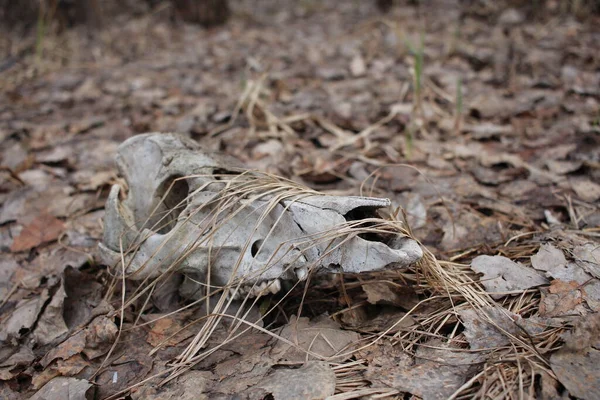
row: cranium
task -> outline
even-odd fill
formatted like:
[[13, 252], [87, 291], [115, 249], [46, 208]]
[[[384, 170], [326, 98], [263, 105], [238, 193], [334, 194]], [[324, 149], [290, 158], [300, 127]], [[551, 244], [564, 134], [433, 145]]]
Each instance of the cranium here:
[[128, 186], [128, 193], [119, 185], [114, 185], [107, 200], [103, 241], [99, 246], [103, 263], [113, 266], [124, 260], [126, 273], [133, 279], [154, 278], [168, 271], [174, 271], [192, 278], [196, 288], [204, 285], [212, 288], [227, 287], [236, 296], [247, 294], [257, 296], [268, 291], [275, 293], [281, 289], [281, 280], [305, 280], [310, 270], [318, 273], [335, 271], [356, 273], [403, 267], [418, 261], [423, 252], [415, 241], [401, 234], [394, 224], [379, 217], [376, 210], [390, 205], [389, 199], [324, 195], [283, 179], [242, 169], [236, 161], [207, 153], [195, 142], [180, 135], [151, 133], [132, 137], [119, 146], [116, 162]]

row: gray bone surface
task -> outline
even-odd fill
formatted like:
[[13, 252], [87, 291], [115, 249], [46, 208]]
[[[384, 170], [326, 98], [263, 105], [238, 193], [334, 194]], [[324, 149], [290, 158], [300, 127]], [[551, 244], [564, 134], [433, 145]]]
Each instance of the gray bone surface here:
[[245, 179], [247, 172], [233, 159], [205, 152], [196, 142], [176, 134], [149, 133], [132, 137], [120, 145], [116, 159], [117, 167], [127, 183], [128, 189], [114, 184], [107, 200], [103, 241], [99, 246], [102, 261], [108, 265], [116, 265], [124, 259], [128, 276], [134, 279], [153, 278], [172, 270], [193, 277], [193, 281], [208, 282], [216, 287], [243, 281], [260, 289], [275, 292], [281, 287], [280, 280], [305, 280], [309, 268], [317, 273], [332, 271], [357, 273], [409, 266], [421, 258], [423, 252], [416, 241], [398, 234], [390, 240], [367, 240], [356, 234], [338, 235], [329, 240], [320, 239], [324, 234], [347, 228], [348, 224], [362, 221], [359, 215], [365, 215], [365, 221], [377, 221], [376, 210], [390, 205], [389, 199], [324, 195], [303, 187], [291, 195], [277, 198], [266, 190], [258, 195], [248, 192], [238, 196], [226, 185], [236, 182], [236, 176]]

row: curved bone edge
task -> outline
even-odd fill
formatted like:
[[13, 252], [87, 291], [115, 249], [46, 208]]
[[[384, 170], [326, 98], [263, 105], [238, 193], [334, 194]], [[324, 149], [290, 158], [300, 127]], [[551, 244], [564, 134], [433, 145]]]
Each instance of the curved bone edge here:
[[135, 225], [134, 219], [126, 207], [120, 207], [119, 194], [121, 189], [119, 185], [113, 185], [111, 189], [105, 205], [103, 244], [107, 247], [114, 251], [119, 252], [122, 246], [125, 251], [128, 248], [137, 235], [137, 232], [132, 229]]
[[[178, 135], [166, 134], [146, 134], [134, 136], [122, 143], [117, 150], [116, 165], [129, 186], [129, 196], [122, 202], [132, 213], [138, 228], [151, 228], [156, 221], [150, 221], [148, 227], [144, 224], [151, 219], [155, 206], [160, 202], [162, 193], [156, 193], [167, 178], [177, 178], [192, 174], [210, 173], [216, 164], [213, 158], [203, 157], [201, 152], [195, 152], [200, 149], [197, 144]], [[193, 153], [194, 157], [193, 168], [186, 162]], [[136, 195], [143, 192], [143, 196]], [[211, 167], [205, 171], [205, 167]]]
[[[173, 134], [147, 134], [133, 137], [120, 146], [118, 164], [123, 174], [130, 181], [130, 198], [119, 207], [117, 189], [110, 209], [115, 219], [131, 207], [128, 203], [136, 202], [135, 197], [154, 197], [157, 187], [166, 179], [174, 175], [186, 176], [190, 174], [212, 173], [215, 168], [225, 168], [220, 162], [200, 151], [200, 147], [191, 141]], [[344, 214], [360, 207], [370, 207], [374, 209], [389, 206], [389, 199], [316, 195], [286, 204], [292, 217], [285, 216], [275, 228], [269, 237], [271, 241], [287, 242], [306, 235], [325, 231], [345, 222]], [[141, 244], [136, 252], [126, 256], [127, 274], [137, 272], [134, 278], [139, 279], [149, 276], [156, 276], [171, 266], [181, 254], [197, 241], [202, 231], [193, 222], [180, 224], [167, 235], [153, 234]], [[343, 270], [350, 272], [374, 271], [394, 265], [407, 265], [419, 259], [423, 252], [415, 241], [404, 241], [396, 248], [389, 248], [384, 243], [367, 241], [360, 238], [355, 238], [320, 261], [319, 265], [342, 264]], [[299, 260], [298, 251], [291, 252], [291, 256], [266, 270], [260, 271], [264, 266], [254, 260], [243, 259], [239, 271], [233, 271], [231, 266], [239, 259], [239, 251], [229, 247], [228, 225], [233, 225], [236, 230], [241, 225], [253, 231], [254, 224], [237, 220], [233, 220], [218, 230], [220, 239], [212, 243], [216, 247], [230, 248], [221, 252], [219, 257], [211, 261], [211, 279], [223, 284], [229, 281], [234, 273], [239, 278], [252, 274], [253, 280], [294, 277], [293, 273], [282, 276], [284, 265]], [[206, 247], [200, 248], [180, 263], [179, 269], [201, 272], [207, 268], [209, 263]], [[313, 263], [318, 260], [319, 254], [323, 254], [331, 244], [330, 240], [304, 251], [303, 262]], [[122, 234], [111, 233], [105, 243], [105, 250], [112, 250], [120, 258], [118, 239]], [[116, 220], [117, 231], [133, 225], [122, 222], [129, 216]], [[248, 237], [247, 233], [233, 241], [239, 250]], [[270, 242], [263, 251], [268, 255], [276, 250]], [[132, 184], [138, 179], [150, 180], [140, 185]], [[106, 257], [115, 260], [115, 255], [105, 251]], [[206, 182], [218, 182], [207, 176]], [[148, 195], [144, 188], [148, 188], [152, 193]], [[198, 179], [198, 188], [204, 179]], [[135, 218], [139, 224], [139, 216], [135, 214]], [[353, 261], [355, 252], [359, 257]], [[295, 268], [300, 268], [303, 263], [299, 263]], [[191, 178], [186, 181], [191, 181], [198, 178]], [[164, 240], [170, 240], [164, 246]], [[272, 224], [276, 219], [270, 218]]]
[[98, 254], [101, 264], [106, 265], [111, 267], [117, 265], [121, 261], [121, 257], [120, 253], [111, 249], [107, 247], [102, 242], [98, 244]]
[[369, 207], [375, 209], [388, 207], [391, 205], [391, 201], [386, 198], [378, 198], [354, 196], [342, 196], [320, 195], [312, 195], [295, 201], [295, 203], [302, 203], [322, 209], [335, 211], [337, 213], [344, 215], [353, 210], [364, 207]]
[[[318, 241], [316, 247], [324, 256], [320, 263], [322, 266], [339, 265], [342, 271], [354, 273], [381, 270], [394, 267], [403, 267], [413, 264], [421, 258], [423, 253], [421, 248], [415, 240], [405, 237], [398, 237], [389, 246], [381, 242], [369, 241], [356, 236], [340, 246], [337, 245], [345, 239], [339, 238], [333, 242], [325, 240]], [[332, 209], [322, 209], [303, 200], [289, 204], [295, 221], [303, 231], [318, 238], [319, 233], [341, 226], [345, 221], [344, 217], [338, 212]], [[386, 204], [386, 201], [371, 201], [376, 199], [354, 197], [345, 202], [340, 209], [344, 212], [348, 212], [357, 207], [370, 206], [374, 204]], [[320, 204], [328, 204], [331, 208], [335, 207], [335, 203], [328, 203], [324, 202]], [[307, 199], [314, 199], [319, 197], [315, 196]], [[319, 204], [318, 200], [312, 204]], [[348, 207], [352, 204], [356, 207]]]
[[[134, 252], [121, 254], [121, 251], [116, 251], [106, 246], [102, 242], [98, 245], [100, 261], [105, 265], [111, 266], [115, 266], [124, 260], [126, 268], [125, 274], [130, 278], [137, 280], [145, 279], [147, 277], [156, 277], [169, 268], [169, 261], [154, 255], [156, 242], [156, 237], [150, 237], [139, 246]], [[120, 270], [115, 272], [120, 273]]]

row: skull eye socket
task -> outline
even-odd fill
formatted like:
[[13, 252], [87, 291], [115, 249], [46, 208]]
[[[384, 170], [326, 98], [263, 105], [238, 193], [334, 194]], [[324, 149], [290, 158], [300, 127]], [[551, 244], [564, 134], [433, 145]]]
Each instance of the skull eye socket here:
[[[263, 248], [261, 249], [261, 246], [263, 246], [263, 240], [260, 239], [253, 242], [251, 248], [251, 256], [260, 260], [261, 258], [265, 258], [266, 253]], [[260, 252], [260, 255], [258, 250], [263, 250], [263, 251]], [[260, 256], [258, 258], [257, 255], [258, 255]]]
[[186, 199], [189, 193], [189, 186], [186, 180], [180, 176], [174, 176], [165, 180], [158, 188], [155, 194], [155, 204], [156, 210], [154, 214], [150, 219], [151, 227], [161, 234], [167, 233], [175, 227], [178, 217], [187, 205]]
[[[370, 206], [359, 206], [347, 212], [344, 216], [347, 222], [358, 221], [374, 218], [379, 218], [379, 214], [377, 213], [377, 209]], [[360, 233], [358, 236], [363, 239], [369, 241], [388, 243], [394, 236], [381, 233], [369, 232], [364, 233]], [[374, 225], [373, 223], [367, 222], [363, 222], [355, 226], [358, 228], [368, 228]]]

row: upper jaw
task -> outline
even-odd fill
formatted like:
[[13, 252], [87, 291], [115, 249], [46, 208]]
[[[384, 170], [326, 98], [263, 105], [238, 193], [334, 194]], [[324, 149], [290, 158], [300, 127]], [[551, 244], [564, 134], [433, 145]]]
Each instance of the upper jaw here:
[[[389, 205], [389, 200], [363, 197], [321, 195], [307, 189], [300, 195], [286, 197], [273, 206], [273, 195], [236, 199], [240, 207], [223, 217], [224, 222], [211, 235], [211, 241], [202, 243], [193, 253], [187, 250], [208, 232], [202, 222], [212, 211], [206, 204], [217, 197], [225, 184], [211, 174], [227, 167], [221, 160], [201, 152], [200, 146], [176, 135], [148, 134], [131, 138], [120, 146], [117, 163], [129, 186], [129, 196], [121, 200], [124, 191], [117, 185], [113, 186], [106, 204], [104, 239], [100, 246], [103, 262], [109, 266], [125, 260], [127, 273], [134, 279], [156, 278], [176, 264], [179, 271], [203, 274], [208, 267], [214, 283], [234, 290], [231, 296], [244, 292], [254, 296], [278, 290], [283, 280], [304, 281], [313, 268], [317, 274], [331, 271], [357, 273], [409, 265], [421, 258], [422, 250], [416, 241], [399, 235], [392, 241], [366, 240], [347, 227], [364, 219], [377, 220], [377, 210]], [[153, 228], [162, 220], [153, 216], [172, 212], [177, 204], [178, 208], [163, 231]], [[173, 193], [183, 193], [170, 203], [163, 200], [168, 188], [174, 188]], [[255, 252], [252, 234], [264, 242]], [[337, 231], [347, 233], [335, 238]], [[333, 239], [321, 239], [334, 233]], [[262, 213], [267, 207], [272, 207], [268, 213]], [[232, 287], [230, 282], [243, 282]], [[239, 234], [231, 236], [238, 229]]]

